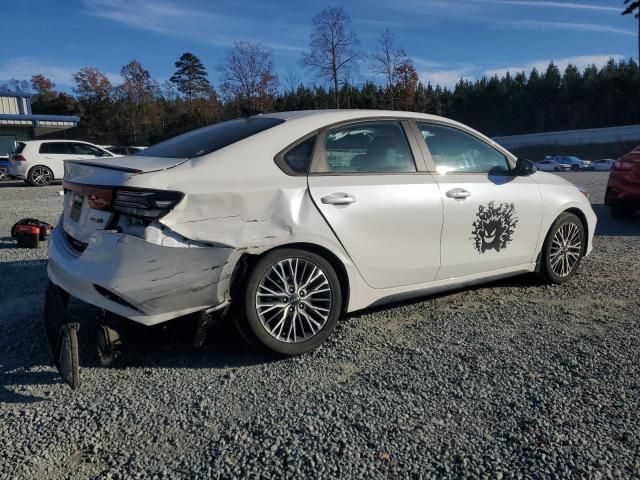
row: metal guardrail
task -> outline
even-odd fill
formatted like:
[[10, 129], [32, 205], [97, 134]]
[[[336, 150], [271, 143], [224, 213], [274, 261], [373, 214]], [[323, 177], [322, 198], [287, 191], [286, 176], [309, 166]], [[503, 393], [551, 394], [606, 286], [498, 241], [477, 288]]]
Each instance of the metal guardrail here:
[[640, 125], [629, 125], [630, 126], [560, 131], [538, 133], [512, 136], [494, 137], [493, 140], [507, 149], [534, 146], [559, 145], [565, 145], [569, 146], [591, 144], [601, 144], [621, 142], [638, 142], [640, 145]]

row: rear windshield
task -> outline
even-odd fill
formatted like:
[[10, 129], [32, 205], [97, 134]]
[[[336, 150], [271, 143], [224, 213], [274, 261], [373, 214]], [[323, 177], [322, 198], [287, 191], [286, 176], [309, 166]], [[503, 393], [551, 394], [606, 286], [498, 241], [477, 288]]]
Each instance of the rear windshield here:
[[22, 142], [16, 142], [15, 148], [13, 149], [13, 153], [18, 154], [22, 153], [26, 145], [26, 143]]
[[284, 122], [285, 120], [266, 117], [253, 117], [228, 121], [205, 127], [177, 136], [136, 153], [136, 156], [144, 156], [174, 158], [189, 158], [198, 157], [213, 152]]

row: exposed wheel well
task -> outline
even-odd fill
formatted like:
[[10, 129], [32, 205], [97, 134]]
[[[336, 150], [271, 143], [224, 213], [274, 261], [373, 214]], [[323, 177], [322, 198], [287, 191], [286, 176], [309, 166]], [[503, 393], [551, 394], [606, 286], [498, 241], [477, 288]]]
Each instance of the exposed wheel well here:
[[231, 278], [230, 285], [231, 296], [232, 300], [241, 288], [244, 280], [258, 260], [268, 253], [283, 248], [294, 248], [315, 253], [321, 256], [331, 264], [335, 271], [339, 279], [343, 303], [342, 310], [348, 305], [350, 291], [348, 275], [345, 267], [341, 260], [332, 252], [326, 248], [315, 244], [307, 243], [290, 243], [292, 244], [281, 245], [265, 251], [260, 254], [244, 254], [238, 261]]
[[580, 220], [582, 224], [587, 238], [583, 245], [583, 250], [582, 254], [585, 255], [587, 250], [588, 236], [588, 223], [586, 217], [582, 211], [577, 208], [571, 208], [564, 211], [563, 213], [570, 213], [576, 215]]
[[[576, 215], [581, 222], [585, 231], [585, 233], [588, 237], [588, 223], [586, 217], [582, 211], [577, 208], [570, 208], [560, 213], [556, 218], [555, 218], [545, 236], [545, 239], [539, 252], [536, 261], [536, 271], [540, 271], [543, 250], [552, 227], [555, 222], [559, 216], [563, 213], [570, 213]], [[586, 241], [583, 246], [583, 250], [582, 255], [586, 254], [587, 248], [588, 246]]]

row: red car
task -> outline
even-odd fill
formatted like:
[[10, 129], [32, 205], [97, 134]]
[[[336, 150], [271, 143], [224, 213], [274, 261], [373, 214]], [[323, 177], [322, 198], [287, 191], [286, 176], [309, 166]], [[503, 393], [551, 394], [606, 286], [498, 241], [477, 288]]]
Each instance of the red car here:
[[640, 208], [640, 145], [633, 150], [613, 163], [611, 169], [605, 196], [605, 204], [611, 207], [612, 216], [615, 218], [627, 218], [633, 216]]

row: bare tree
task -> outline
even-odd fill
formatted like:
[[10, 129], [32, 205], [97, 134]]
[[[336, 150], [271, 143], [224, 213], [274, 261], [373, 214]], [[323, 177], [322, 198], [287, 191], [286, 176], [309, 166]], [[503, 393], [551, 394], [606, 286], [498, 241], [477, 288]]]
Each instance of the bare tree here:
[[360, 57], [359, 47], [360, 41], [350, 27], [351, 20], [342, 7], [331, 7], [323, 10], [313, 18], [313, 28], [310, 38], [310, 52], [303, 55], [301, 64], [316, 71], [319, 77], [331, 81], [336, 108], [340, 108], [339, 87], [345, 84], [345, 80], [351, 70], [355, 68]]
[[219, 66], [222, 82], [220, 88], [222, 93], [229, 99], [236, 98], [251, 110], [260, 111], [266, 110], [271, 104], [278, 88], [278, 78], [274, 71], [272, 56], [272, 51], [255, 43], [243, 41], [235, 43], [234, 47], [227, 55], [225, 63]]
[[398, 68], [408, 60], [404, 49], [396, 45], [395, 40], [395, 35], [387, 28], [380, 36], [377, 47], [372, 56], [374, 73], [381, 75], [385, 78], [387, 90], [391, 103], [391, 108], [394, 108], [395, 88], [398, 78]]

